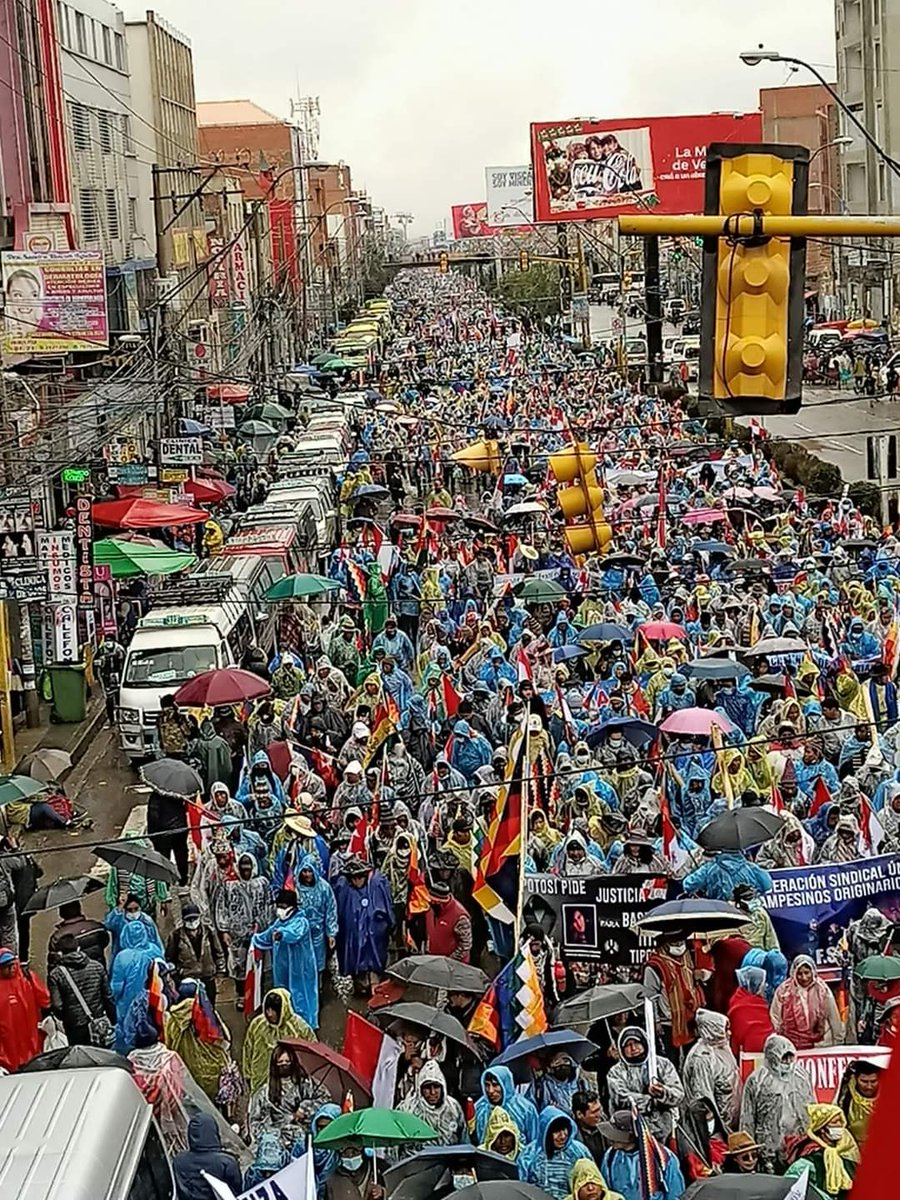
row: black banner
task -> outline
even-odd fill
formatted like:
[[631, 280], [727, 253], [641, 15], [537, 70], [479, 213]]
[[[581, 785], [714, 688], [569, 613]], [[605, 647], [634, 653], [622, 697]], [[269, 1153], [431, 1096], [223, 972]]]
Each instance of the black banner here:
[[546, 874], [526, 875], [524, 913], [526, 922], [536, 921], [559, 944], [563, 959], [594, 961], [617, 967], [640, 966], [653, 943], [653, 938], [640, 937], [630, 929], [636, 921], [669, 897], [669, 882], [666, 878], [645, 874], [567, 878]]

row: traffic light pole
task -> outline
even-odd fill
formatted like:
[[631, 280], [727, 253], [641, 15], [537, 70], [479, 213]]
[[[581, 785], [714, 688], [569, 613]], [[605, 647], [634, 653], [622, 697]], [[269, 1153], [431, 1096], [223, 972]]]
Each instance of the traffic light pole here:
[[660, 256], [658, 235], [652, 234], [644, 237], [645, 299], [646, 307], [646, 336], [649, 362], [648, 379], [650, 383], [658, 384], [662, 382], [663, 366], [662, 330], [663, 326], [660, 281]]
[[900, 217], [833, 215], [790, 216], [748, 212], [730, 215], [626, 215], [618, 217], [619, 229], [622, 234], [648, 237], [653, 235], [749, 238], [756, 236], [769, 237], [857, 237], [900, 236]]

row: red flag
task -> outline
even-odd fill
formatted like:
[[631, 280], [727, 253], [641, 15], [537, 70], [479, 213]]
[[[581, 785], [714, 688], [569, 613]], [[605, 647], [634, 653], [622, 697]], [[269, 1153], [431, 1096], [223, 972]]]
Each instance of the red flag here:
[[853, 1188], [853, 1200], [881, 1200], [891, 1189], [885, 1182], [897, 1174], [897, 1124], [900, 1119], [900, 1053], [892, 1053], [889, 1067], [881, 1073], [878, 1097], [868, 1128], [864, 1151], [858, 1168], [855, 1173]]
[[385, 1035], [381, 1030], [353, 1011], [347, 1010], [344, 1039], [342, 1053], [354, 1066], [367, 1085], [371, 1084], [376, 1072]]
[[780, 813], [784, 812], [785, 808], [781, 792], [777, 784], [773, 782], [771, 788], [771, 802], [774, 809]]
[[443, 699], [448, 718], [455, 717], [458, 710], [461, 698], [450, 679], [446, 674], [442, 674], [441, 678], [442, 686]]
[[660, 549], [665, 549], [667, 544], [666, 531], [666, 509], [667, 503], [665, 477], [665, 468], [661, 463], [658, 469], [659, 484], [658, 505], [657, 543]]
[[352, 833], [348, 849], [349, 854], [358, 856], [367, 862], [368, 856], [368, 844], [370, 829], [369, 820], [364, 812]]
[[251, 946], [248, 952], [243, 994], [243, 1011], [246, 1017], [250, 1017], [262, 1007], [263, 953]]
[[831, 795], [827, 785], [821, 775], [816, 778], [813, 797], [810, 808], [810, 817], [814, 816], [823, 805], [831, 802]]

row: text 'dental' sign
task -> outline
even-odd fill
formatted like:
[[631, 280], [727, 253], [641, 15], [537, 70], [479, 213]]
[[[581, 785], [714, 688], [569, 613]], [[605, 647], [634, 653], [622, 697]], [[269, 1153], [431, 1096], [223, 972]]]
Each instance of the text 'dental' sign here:
[[[797, 1052], [797, 1063], [808, 1072], [818, 1103], [833, 1103], [846, 1070], [851, 1063], [862, 1060], [884, 1069], [890, 1064], [890, 1051], [887, 1047], [871, 1046], [835, 1046]], [[746, 1080], [755, 1068], [760, 1065], [763, 1059], [762, 1053], [752, 1054], [742, 1053], [740, 1057], [740, 1071], [742, 1081]]]
[[634, 923], [668, 898], [669, 883], [665, 878], [651, 875], [633, 875], [566, 878], [545, 874], [526, 876], [525, 911], [527, 920], [537, 921], [553, 939], [557, 940], [565, 957], [575, 960], [595, 960], [611, 966], [640, 966], [652, 945], [652, 941], [631, 931]]
[[875, 906], [892, 921], [900, 921], [900, 855], [885, 855], [847, 863], [772, 870], [773, 889], [761, 897], [772, 921], [783, 952], [790, 960], [798, 953], [810, 954], [818, 964], [839, 963], [841, 958], [838, 945], [849, 923], [861, 916], [868, 906]]

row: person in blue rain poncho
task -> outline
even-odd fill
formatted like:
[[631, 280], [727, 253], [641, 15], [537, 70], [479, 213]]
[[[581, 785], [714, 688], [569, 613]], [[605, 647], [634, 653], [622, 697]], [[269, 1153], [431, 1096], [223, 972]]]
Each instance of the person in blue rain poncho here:
[[411, 679], [407, 673], [398, 667], [393, 657], [389, 655], [383, 659], [380, 670], [383, 689], [395, 702], [402, 718], [408, 711], [410, 700], [414, 693]]
[[163, 956], [164, 951], [157, 927], [152, 917], [142, 910], [140, 898], [135, 893], [128, 893], [121, 907], [111, 909], [104, 919], [103, 924], [110, 932], [112, 936], [110, 954], [110, 962], [114, 961], [121, 947], [121, 937], [124, 929], [133, 923], [139, 923], [147, 929], [150, 944], [159, 956]]
[[298, 907], [296, 891], [286, 889], [279, 892], [276, 898], [276, 920], [269, 928], [254, 935], [250, 944], [258, 949], [271, 951], [273, 987], [286, 989], [290, 994], [294, 1010], [313, 1030], [318, 1027], [319, 983], [315, 952], [308, 918]]
[[506, 661], [502, 651], [498, 646], [490, 652], [488, 660], [479, 670], [479, 680], [484, 683], [494, 692], [499, 691], [501, 682], [505, 681], [515, 685], [517, 681], [517, 674], [515, 669]]
[[561, 1110], [551, 1105], [544, 1109], [539, 1118], [538, 1137], [528, 1145], [522, 1153], [519, 1163], [520, 1173], [523, 1179], [546, 1192], [555, 1200], [564, 1200], [569, 1192], [569, 1178], [572, 1166], [579, 1158], [592, 1159], [591, 1153], [577, 1138], [577, 1128], [573, 1119]]
[[110, 988], [116, 1007], [117, 1035], [117, 1048], [126, 1053], [132, 1047], [124, 1045], [122, 1032], [125, 1020], [133, 1001], [145, 991], [149, 965], [159, 954], [158, 946], [152, 939], [147, 926], [140, 921], [129, 921], [122, 929], [120, 937], [120, 949], [112, 963], [110, 978]]
[[746, 735], [751, 735], [754, 731], [757, 712], [757, 705], [752, 693], [737, 686], [733, 679], [723, 681], [715, 697], [716, 706]]
[[254, 785], [261, 779], [265, 779], [275, 800], [276, 812], [283, 810], [286, 800], [284, 789], [280, 779], [273, 770], [265, 750], [260, 750], [252, 758], [249, 769], [244, 771], [235, 799], [244, 805], [248, 812], [252, 812], [256, 806], [254, 802]]
[[[325, 1184], [336, 1169], [340, 1161], [340, 1152], [330, 1147], [316, 1147], [313, 1152], [317, 1194], [323, 1197], [325, 1193]], [[325, 1103], [314, 1113], [310, 1126], [310, 1132], [313, 1138], [341, 1115], [341, 1108], [335, 1103]], [[305, 1149], [299, 1142], [295, 1148], [295, 1156], [303, 1153]]]
[[338, 929], [337, 907], [332, 886], [321, 876], [317, 859], [314, 855], [306, 855], [298, 864], [294, 880], [298, 908], [308, 918], [318, 971], [322, 972], [325, 968], [328, 950], [334, 947]]
[[371, 982], [370, 975], [382, 976], [386, 968], [389, 937], [395, 923], [395, 915], [388, 880], [379, 872], [371, 869], [358, 858], [350, 858], [334, 885], [339, 924], [337, 942], [339, 967], [342, 974], [354, 976], [360, 988], [365, 989]]
[[723, 851], [716, 854], [684, 879], [683, 886], [684, 894], [688, 896], [700, 896], [723, 901], [731, 901], [735, 887], [741, 884], [750, 885], [758, 895], [770, 891], [774, 885], [768, 872], [752, 863], [739, 851]]
[[474, 784], [477, 770], [491, 762], [492, 748], [489, 741], [482, 735], [473, 730], [466, 720], [458, 720], [453, 727], [453, 735], [451, 740], [450, 761], [451, 765], [462, 774], [469, 785]]
[[685, 1189], [685, 1182], [676, 1154], [658, 1142], [662, 1163], [662, 1176], [659, 1189], [647, 1197], [642, 1183], [643, 1171], [641, 1160], [642, 1151], [638, 1147], [634, 1129], [633, 1115], [627, 1109], [614, 1112], [610, 1121], [601, 1123], [597, 1129], [611, 1147], [605, 1152], [601, 1165], [602, 1176], [612, 1190], [628, 1200], [636, 1200], [639, 1196], [646, 1200], [679, 1200]]
[[672, 813], [681, 827], [691, 838], [695, 838], [705, 819], [711, 804], [711, 795], [708, 771], [696, 760], [689, 758], [683, 773], [676, 777], [674, 768], [670, 770], [675, 786], [672, 798]]
[[863, 619], [857, 616], [851, 619], [848, 630], [846, 640], [841, 644], [842, 652], [855, 661], [877, 657], [881, 651], [876, 637], [866, 631]]
[[491, 1066], [481, 1074], [482, 1095], [475, 1103], [474, 1128], [474, 1141], [479, 1144], [483, 1139], [491, 1114], [495, 1108], [502, 1108], [516, 1125], [523, 1145], [534, 1142], [538, 1134], [538, 1113], [533, 1103], [516, 1090], [512, 1072], [504, 1065]]
[[577, 1065], [570, 1055], [563, 1051], [550, 1054], [549, 1060], [543, 1064], [541, 1069], [532, 1068], [533, 1078], [526, 1091], [526, 1097], [532, 1101], [539, 1113], [549, 1106], [558, 1108], [570, 1116], [572, 1112], [572, 1098], [576, 1091], [585, 1089], [586, 1085]]
[[657, 708], [660, 715], [664, 717], [675, 711], [695, 706], [696, 700], [694, 694], [688, 684], [687, 678], [677, 670], [670, 678], [667, 685], [660, 692], [657, 698]]
[[553, 626], [547, 634], [547, 643], [554, 648], [558, 648], [569, 645], [574, 645], [578, 644], [579, 631], [572, 625], [568, 615], [565, 611], [559, 611]]

